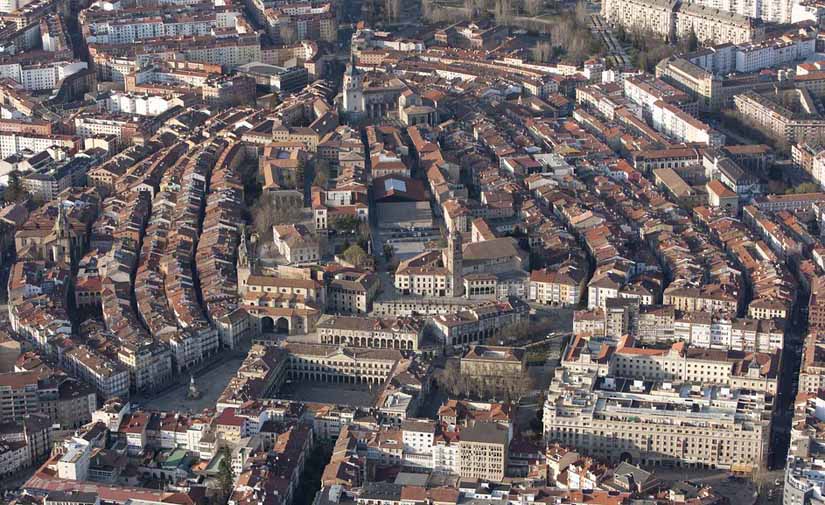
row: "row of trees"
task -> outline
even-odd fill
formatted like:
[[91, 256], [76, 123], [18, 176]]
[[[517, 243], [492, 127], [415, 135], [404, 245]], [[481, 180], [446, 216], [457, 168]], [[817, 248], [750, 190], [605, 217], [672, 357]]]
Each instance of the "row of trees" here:
[[263, 193], [251, 210], [252, 228], [262, 241], [267, 242], [271, 241], [273, 237], [272, 231], [272, 227], [276, 225], [294, 223], [299, 222], [302, 216], [302, 209], [299, 207], [280, 207], [275, 205], [273, 200], [267, 193]]
[[513, 17], [517, 15], [526, 16], [535, 16], [541, 13], [547, 5], [546, 0], [464, 0], [463, 5], [464, 9], [473, 15], [477, 15], [482, 12], [492, 12], [497, 22], [501, 24], [506, 24], [511, 21]]
[[402, 10], [402, 4], [401, 0], [384, 0], [384, 10], [386, 20], [392, 22], [397, 22], [401, 20]]
[[457, 360], [449, 360], [445, 366], [435, 374], [435, 378], [441, 388], [454, 397], [484, 400], [495, 399], [500, 401], [515, 402], [534, 388], [534, 380], [529, 376], [469, 376], [461, 373], [459, 364]]
[[533, 49], [533, 58], [537, 61], [547, 63], [553, 62], [562, 57], [579, 65], [588, 58], [601, 53], [603, 48], [599, 40], [595, 38], [590, 30], [590, 14], [584, 1], [579, 1], [576, 5], [575, 9], [562, 12], [551, 19], [547, 19], [541, 30], [550, 37], [548, 39], [539, 41]]
[[[550, 3], [546, 0], [463, 0], [461, 6], [464, 18], [470, 20], [477, 19], [487, 13], [491, 13], [498, 24], [509, 25], [515, 16], [533, 17], [543, 13]], [[421, 13], [423, 17], [432, 22], [457, 21], [460, 16], [460, 11], [456, 9], [451, 10], [440, 8], [435, 0], [421, 0]], [[390, 2], [394, 0], [384, 0]]]
[[678, 41], [674, 44], [666, 38], [648, 28], [633, 27], [629, 29], [619, 26], [616, 31], [616, 37], [620, 42], [632, 45], [634, 49], [636, 66], [648, 72], [653, 72], [657, 63], [663, 59], [678, 53], [691, 52], [696, 50], [701, 45], [695, 32], [691, 31], [689, 35]]

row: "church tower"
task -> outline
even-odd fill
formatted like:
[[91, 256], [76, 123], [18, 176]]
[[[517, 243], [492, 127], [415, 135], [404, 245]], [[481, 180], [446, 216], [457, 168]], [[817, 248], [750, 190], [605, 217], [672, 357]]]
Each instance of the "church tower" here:
[[363, 73], [357, 69], [354, 53], [350, 62], [347, 66], [343, 79], [343, 111], [347, 116], [356, 118], [364, 113], [363, 86]]
[[52, 230], [51, 260], [57, 263], [64, 263], [71, 266], [73, 255], [73, 233], [69, 221], [62, 203], [58, 205], [58, 215]]
[[458, 297], [464, 295], [463, 276], [463, 261], [462, 238], [461, 234], [458, 230], [454, 230], [449, 233], [447, 248], [444, 255], [444, 263], [446, 268], [450, 274], [451, 278], [451, 296]]
[[247, 283], [248, 279], [251, 274], [251, 267], [249, 253], [249, 249], [247, 240], [245, 227], [241, 225], [240, 235], [241, 235], [237, 253], [236, 272], [237, 270], [237, 287], [239, 295], [244, 295], [247, 290]]

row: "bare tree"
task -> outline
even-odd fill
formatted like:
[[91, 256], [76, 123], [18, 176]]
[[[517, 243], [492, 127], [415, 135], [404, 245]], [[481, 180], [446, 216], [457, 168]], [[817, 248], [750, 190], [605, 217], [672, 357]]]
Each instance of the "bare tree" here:
[[576, 5], [575, 10], [575, 18], [576, 22], [579, 27], [587, 27], [589, 24], [590, 15], [586, 4], [583, 0], [579, 0]]
[[385, 10], [387, 17], [388, 21], [396, 22], [400, 20], [401, 14], [401, 0], [385, 0]]
[[546, 63], [550, 62], [553, 54], [553, 49], [552, 45], [549, 40], [542, 40], [537, 42], [535, 47], [533, 49], [533, 57], [535, 61], [542, 63]]
[[496, 23], [503, 25], [508, 25], [512, 18], [513, 10], [512, 4], [512, 0], [495, 0], [495, 7], [494, 12]]
[[423, 18], [432, 21], [433, 7], [433, 0], [421, 0], [421, 14]]
[[532, 16], [537, 16], [540, 12], [543, 5], [543, 0], [524, 0], [524, 10], [527, 15]]
[[465, 9], [467, 13], [468, 19], [472, 19], [475, 15], [476, 4], [475, 0], [464, 0], [463, 4]]
[[282, 44], [289, 45], [295, 43], [298, 39], [297, 31], [295, 27], [291, 24], [286, 24], [280, 28], [280, 36]]
[[255, 231], [263, 241], [271, 240], [272, 234], [272, 227], [275, 223], [275, 207], [272, 200], [268, 194], [264, 193], [257, 203], [251, 208], [253, 227]]

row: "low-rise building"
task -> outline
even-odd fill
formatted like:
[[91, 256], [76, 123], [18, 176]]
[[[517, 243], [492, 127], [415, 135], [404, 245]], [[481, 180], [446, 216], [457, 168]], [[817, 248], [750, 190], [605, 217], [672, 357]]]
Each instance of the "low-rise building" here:
[[345, 345], [353, 347], [382, 348], [405, 350], [418, 350], [422, 340], [424, 324], [420, 319], [405, 317], [389, 319], [369, 317], [347, 316], [325, 316], [317, 323], [316, 328], [323, 344]]

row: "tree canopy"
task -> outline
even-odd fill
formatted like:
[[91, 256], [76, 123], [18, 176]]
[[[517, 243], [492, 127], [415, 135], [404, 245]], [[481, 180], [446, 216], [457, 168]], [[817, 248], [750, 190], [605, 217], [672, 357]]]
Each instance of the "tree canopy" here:
[[367, 258], [367, 254], [361, 246], [355, 244], [346, 249], [342, 254], [342, 257], [348, 262], [354, 265], [359, 266], [365, 262]]

